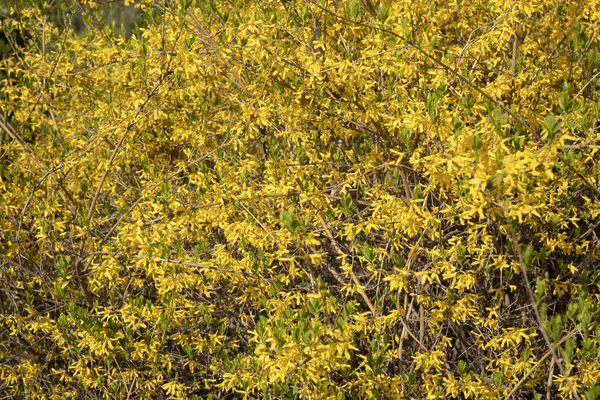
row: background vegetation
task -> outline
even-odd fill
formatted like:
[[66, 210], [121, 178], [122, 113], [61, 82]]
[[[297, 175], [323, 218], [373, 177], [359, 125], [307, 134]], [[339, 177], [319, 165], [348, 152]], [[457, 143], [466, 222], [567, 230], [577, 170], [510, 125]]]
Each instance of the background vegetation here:
[[[600, 233], [599, 147], [600, 5], [597, 1], [567, 2], [556, 0], [421, 1], [323, 0], [308, 1], [184, 0], [2, 3], [0, 150], [0, 396], [11, 398], [214, 398], [317, 399], [556, 398], [597, 399], [600, 394], [598, 302]], [[131, 16], [118, 21], [119, 8]]]

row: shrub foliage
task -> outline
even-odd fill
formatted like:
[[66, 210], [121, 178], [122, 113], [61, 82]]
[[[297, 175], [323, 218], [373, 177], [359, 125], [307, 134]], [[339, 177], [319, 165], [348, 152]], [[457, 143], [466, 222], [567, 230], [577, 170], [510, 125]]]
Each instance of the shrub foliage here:
[[597, 398], [600, 392], [598, 301], [600, 234], [599, 146], [600, 6], [597, 1], [521, 0], [460, 1], [286, 0], [147, 0], [135, 2], [144, 23], [126, 40], [113, 25], [103, 23], [103, 2], [79, 1], [63, 11], [81, 14], [87, 29], [79, 33], [52, 17], [48, 4], [12, 8], [1, 26], [8, 44], [21, 40], [1, 62], [0, 179], [0, 394], [17, 398], [310, 398], [319, 399], [416, 398]]

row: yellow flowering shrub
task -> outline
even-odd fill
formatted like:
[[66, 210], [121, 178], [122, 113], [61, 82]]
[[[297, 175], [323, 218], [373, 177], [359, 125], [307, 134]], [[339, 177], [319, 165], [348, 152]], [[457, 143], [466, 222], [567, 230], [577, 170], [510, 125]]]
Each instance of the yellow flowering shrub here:
[[49, 3], [5, 9], [1, 29], [10, 52], [0, 63], [0, 396], [23, 399], [108, 398], [420, 399], [595, 398], [600, 397], [599, 254], [600, 246], [600, 98], [600, 2], [547, 0], [430, 1], [320, 0], [148, 0], [133, 2], [141, 17], [130, 38], [119, 34], [116, 25], [104, 24], [105, 2], [87, 0], [64, 6], [62, 19], [81, 14], [87, 28], [80, 34], [52, 17]]

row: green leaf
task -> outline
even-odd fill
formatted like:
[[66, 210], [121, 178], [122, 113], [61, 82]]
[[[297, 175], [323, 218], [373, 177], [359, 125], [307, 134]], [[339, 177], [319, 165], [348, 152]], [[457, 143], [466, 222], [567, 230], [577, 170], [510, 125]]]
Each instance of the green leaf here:
[[503, 373], [500, 371], [496, 371], [498, 372], [494, 372], [492, 378], [494, 385], [498, 388], [499, 388], [502, 382], [503, 377]]
[[299, 222], [298, 221], [295, 217], [293, 210], [289, 210], [281, 213], [280, 216], [281, 220], [286, 228], [287, 229], [292, 233], [296, 232], [299, 226]]
[[348, 13], [351, 18], [355, 20], [357, 19], [360, 11], [360, 4], [358, 0], [349, 0], [348, 3], [347, 7]]
[[314, 297], [308, 299], [308, 309], [311, 314], [313, 314], [313, 316], [318, 317], [321, 311], [321, 304], [319, 299]]
[[533, 246], [530, 244], [529, 243], [523, 253], [523, 257], [526, 267], [530, 267], [533, 255], [534, 249], [533, 251]]
[[384, 23], [387, 19], [389, 15], [389, 7], [384, 3], [380, 3], [377, 8], [376, 12], [379, 22]]
[[342, 207], [344, 213], [349, 214], [351, 205], [352, 205], [352, 196], [348, 193], [342, 193], [342, 201], [341, 199]]
[[595, 385], [591, 387], [585, 392], [585, 396], [586, 400], [596, 400], [599, 396], [600, 398], [600, 387], [599, 385]]
[[364, 257], [371, 263], [374, 261], [375, 257], [375, 253], [374, 249], [370, 247], [367, 243], [364, 243], [361, 249], [361, 252]]

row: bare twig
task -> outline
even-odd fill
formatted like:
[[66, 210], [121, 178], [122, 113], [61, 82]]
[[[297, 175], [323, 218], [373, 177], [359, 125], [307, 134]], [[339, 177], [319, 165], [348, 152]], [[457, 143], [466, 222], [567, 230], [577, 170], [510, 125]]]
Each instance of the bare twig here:
[[170, 73], [170, 71], [166, 71], [159, 79], [152, 90], [143, 103], [138, 108], [132, 122], [128, 124], [112, 152], [108, 165], [102, 176], [94, 194], [87, 216], [86, 220], [89, 227], [94, 211], [96, 202], [97, 202], [100, 192], [107, 177], [111, 167], [122, 145], [130, 130], [137, 121], [137, 117], [143, 110], [145, 106], [155, 94], [160, 86]]
[[276, 238], [274, 236], [265, 226], [246, 206], [244, 204], [240, 203], [240, 204], [247, 212], [259, 225], [271, 238], [276, 244], [278, 242]]
[[198, 18], [190, 8], [187, 13], [192, 17], [193, 21], [194, 20], [197, 32], [200, 37], [198, 38], [213, 49], [217, 55], [229, 70], [232, 76], [225, 73], [223, 73], [225, 77], [231, 81], [235, 85], [242, 90], [245, 94], [249, 95], [249, 91], [233, 67], [223, 56], [219, 50], [219, 47], [208, 30], [204, 26]]
[[[402, 358], [403, 346], [404, 338], [406, 334], [406, 330], [407, 330], [406, 326], [403, 322], [403, 326], [399, 340], [398, 351], [398, 356], [399, 362]], [[410, 302], [405, 312], [404, 317], [408, 317], [412, 311], [413, 305], [415, 298], [416, 297], [412, 297]], [[399, 295], [398, 298], [398, 307], [397, 305], [398, 310], [400, 309], [399, 302]], [[406, 304], [405, 302], [405, 306], [406, 308]]]
[[580, 89], [576, 95], [575, 94], [574, 100], [578, 98], [591, 83], [592, 82], [597, 78], [600, 76], [600, 71], [593, 76], [593, 77], [588, 80], [584, 86]]
[[133, 387], [136, 381], [136, 376], [134, 375], [131, 383], [128, 388], [127, 393], [127, 400], [131, 398], [131, 394], [132, 394]]
[[554, 364], [555, 364], [554, 359], [551, 359], [550, 366], [548, 370], [548, 377], [546, 385], [546, 398], [547, 400], [551, 400], [551, 391], [553, 378]]
[[517, 21], [515, 24], [515, 33], [512, 50], [511, 71], [512, 76], [513, 74], [513, 83], [514, 81], [514, 77], [516, 74], [518, 48], [519, 34], [519, 24]]
[[513, 230], [513, 245], [519, 258], [522, 276], [525, 284], [526, 290], [529, 296], [530, 300], [539, 329], [553, 359], [568, 385], [572, 394], [575, 399], [580, 400], [580, 396], [578, 394], [569, 378], [563, 365], [554, 348], [553, 344], [544, 328], [542, 318], [533, 293], [527, 273], [526, 266], [520, 247], [520, 243], [515, 232]]
[[598, 200], [599, 198], [600, 200], [600, 190], [594, 185], [584, 176], [571, 165], [568, 161], [564, 160], [564, 157], [561, 155], [560, 157], [566, 166], [582, 180], [586, 186], [594, 192]]
[[173, 259], [159, 258], [149, 258], [149, 260], [160, 262], [169, 263], [180, 265], [184, 265], [193, 267], [201, 269], [205, 269], [217, 271], [224, 273], [241, 275], [247, 277], [268, 282], [271, 280], [261, 277], [242, 271], [238, 271], [229, 269], [222, 268], [210, 265], [197, 263], [193, 262], [182, 261]]
[[442, 68], [454, 75], [462, 81], [468, 86], [502, 109], [529, 132], [533, 135], [535, 132], [524, 119], [517, 114], [502, 102], [494, 98], [455, 69], [445, 63], [429, 53], [420, 46], [416, 45], [413, 41], [388, 29], [365, 23], [346, 18], [316, 3], [311, 3], [315, 6], [340, 20], [351, 24], [358, 25], [382, 32], [393, 36], [403, 41]]
[[[527, 372], [517, 383], [508, 394], [506, 398], [511, 398], [519, 388], [536, 369], [540, 365], [552, 354], [549, 349], [538, 361], [537, 363], [530, 368]], [[569, 332], [556, 343], [557, 347], [573, 336], [580, 330], [576, 328]]]
[[[353, 271], [350, 271], [350, 274], [353, 281], [357, 288], [358, 293], [359, 293], [367, 305], [373, 316], [377, 316], [377, 312], [371, 301], [364, 291], [361, 285]], [[332, 234], [331, 231], [319, 213], [317, 213], [317, 217], [326, 235], [331, 241], [339, 256], [346, 256]], [[337, 279], [343, 281], [340, 276], [336, 271], [334, 275]]]

